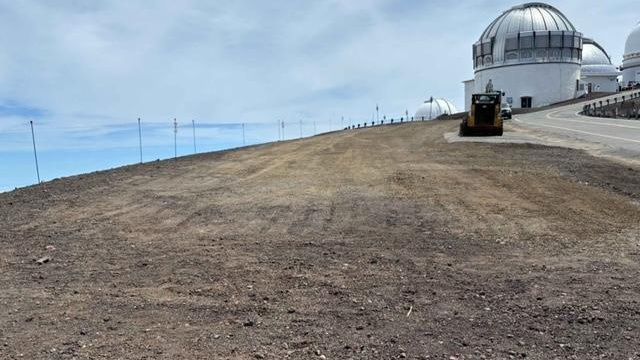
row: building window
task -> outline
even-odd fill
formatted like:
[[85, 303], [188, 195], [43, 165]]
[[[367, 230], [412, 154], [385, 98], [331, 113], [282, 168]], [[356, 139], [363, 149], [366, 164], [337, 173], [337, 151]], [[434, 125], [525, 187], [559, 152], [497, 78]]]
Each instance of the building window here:
[[520, 39], [520, 48], [523, 49], [529, 49], [533, 48], [533, 37], [531, 36], [522, 36]]
[[482, 44], [482, 55], [488, 55], [492, 53], [491, 44], [491, 42], [486, 42]]
[[532, 106], [532, 97], [526, 96], [522, 97], [521, 98], [521, 108], [531, 108]]
[[562, 47], [562, 35], [551, 35], [550, 40], [550, 47]]
[[549, 34], [547, 33], [536, 33], [535, 36], [535, 47], [538, 48], [548, 48], [549, 46]]
[[516, 37], [512, 37], [514, 38], [507, 38], [505, 42], [505, 50], [508, 51], [513, 51], [518, 49], [518, 38]]
[[564, 47], [569, 48], [575, 47], [574, 46], [574, 42], [573, 35], [564, 35]]

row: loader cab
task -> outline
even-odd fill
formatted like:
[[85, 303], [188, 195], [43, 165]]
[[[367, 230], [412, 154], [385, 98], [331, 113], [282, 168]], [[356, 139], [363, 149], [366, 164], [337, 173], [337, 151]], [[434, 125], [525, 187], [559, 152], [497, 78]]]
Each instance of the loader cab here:
[[497, 114], [500, 114], [501, 106], [501, 93], [487, 93], [483, 94], [474, 94], [472, 98], [472, 107], [471, 111], [475, 121], [475, 125], [481, 126], [484, 125], [494, 125]]

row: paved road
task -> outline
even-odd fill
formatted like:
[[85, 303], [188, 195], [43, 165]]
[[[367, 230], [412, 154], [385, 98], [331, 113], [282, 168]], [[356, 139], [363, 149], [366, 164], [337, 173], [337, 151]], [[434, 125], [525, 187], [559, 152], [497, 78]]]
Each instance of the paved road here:
[[608, 152], [627, 157], [640, 159], [640, 120], [630, 120], [599, 118], [582, 116], [578, 114], [586, 103], [591, 103], [608, 99], [612, 102], [614, 97], [621, 98], [624, 94], [628, 99], [631, 92], [617, 94], [605, 98], [532, 113], [514, 116], [515, 123], [538, 130], [543, 130], [550, 134], [575, 141], [576, 140], [600, 146]]

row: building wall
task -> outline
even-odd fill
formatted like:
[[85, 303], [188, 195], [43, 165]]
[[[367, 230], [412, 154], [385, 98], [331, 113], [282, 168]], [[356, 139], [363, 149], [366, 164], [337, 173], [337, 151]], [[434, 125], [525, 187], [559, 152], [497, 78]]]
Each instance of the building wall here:
[[485, 69], [476, 72], [474, 86], [474, 92], [484, 92], [487, 83], [491, 78], [495, 90], [502, 90], [505, 94], [505, 103], [510, 97], [512, 100], [512, 108], [521, 108], [521, 97], [526, 96], [532, 97], [532, 107], [539, 107], [576, 98], [577, 93], [576, 88], [576, 81], [580, 79], [580, 65], [568, 63], [540, 63], [538, 64], [526, 64]]
[[618, 91], [618, 85], [617, 77], [597, 76], [586, 76], [581, 79], [581, 83], [584, 84], [585, 92], [588, 88], [588, 84], [592, 84], [592, 92], [603, 92], [614, 93]]
[[464, 81], [465, 107], [465, 111], [470, 111], [471, 105], [471, 97], [475, 90], [475, 82], [474, 80]]
[[625, 62], [623, 65], [624, 70], [623, 71], [623, 81], [622, 85], [625, 86], [631, 81], [640, 82], [640, 60], [636, 59], [634, 60]]

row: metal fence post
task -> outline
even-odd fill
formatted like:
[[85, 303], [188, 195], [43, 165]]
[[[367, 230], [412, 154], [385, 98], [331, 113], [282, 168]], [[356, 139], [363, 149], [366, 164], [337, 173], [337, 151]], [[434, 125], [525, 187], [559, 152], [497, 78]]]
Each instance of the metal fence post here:
[[177, 159], [177, 133], [178, 129], [177, 124], [177, 120], [178, 119], [174, 118], [174, 159]]
[[42, 182], [41, 181], [39, 171], [39, 167], [37, 154], [35, 138], [34, 130], [33, 121], [30, 121], [31, 132], [32, 136], [33, 149], [34, 153], [35, 164], [37, 176], [38, 184]]
[[195, 120], [192, 119], [193, 138], [193, 142], [194, 154], [198, 153], [197, 152], [196, 143], [196, 133], [195, 124]]
[[141, 124], [141, 120], [142, 119], [138, 118], [138, 123], [139, 141], [139, 148], [140, 162], [142, 165], [143, 161], [143, 157], [142, 142], [142, 137]]

